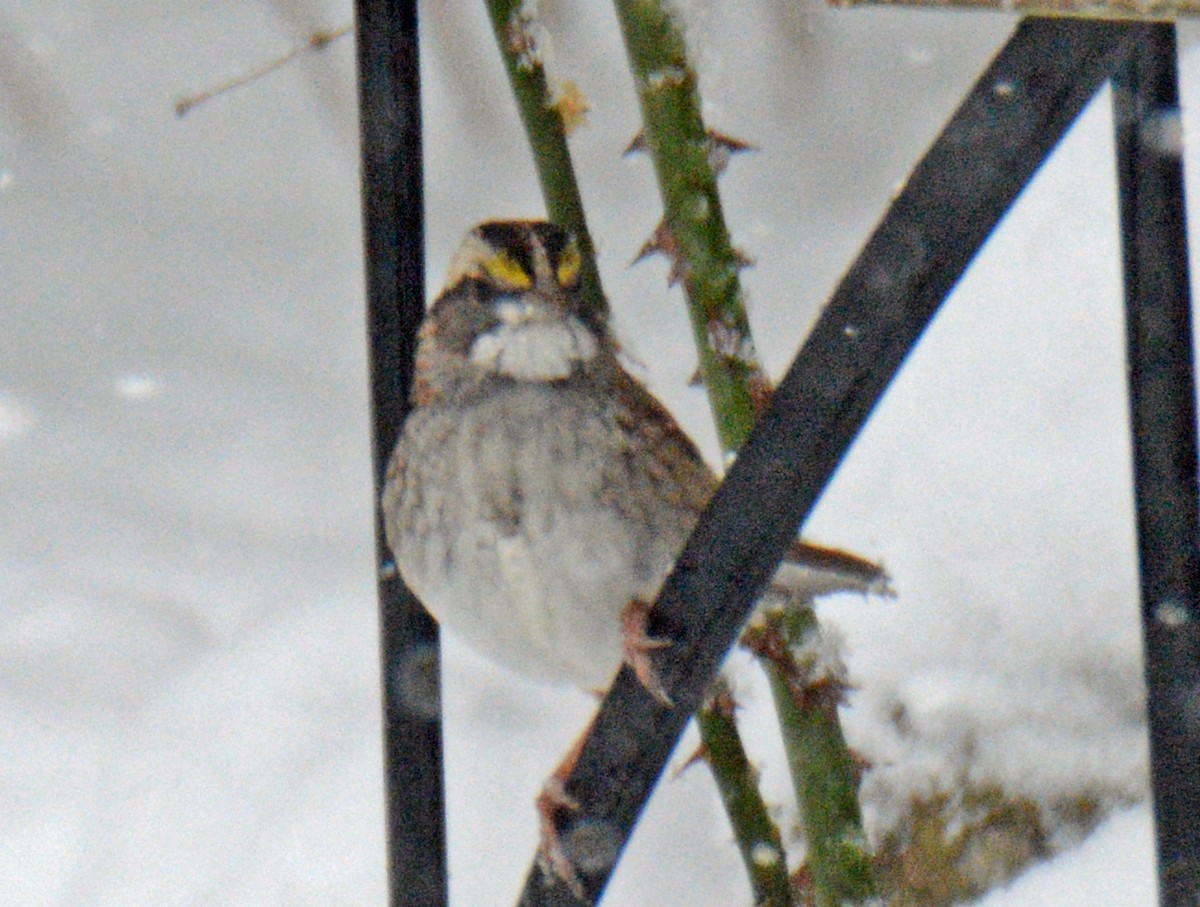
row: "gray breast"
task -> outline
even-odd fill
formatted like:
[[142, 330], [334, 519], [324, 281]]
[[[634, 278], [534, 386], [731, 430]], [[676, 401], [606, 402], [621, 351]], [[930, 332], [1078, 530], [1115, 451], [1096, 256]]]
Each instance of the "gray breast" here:
[[410, 417], [395, 455], [399, 468], [383, 494], [388, 536], [402, 576], [435, 616], [484, 655], [528, 676], [602, 688], [620, 663], [619, 612], [632, 598], [652, 599], [695, 518], [664, 503], [646, 466], [648, 453], [631, 444], [599, 400], [586, 393], [564, 387], [516, 384], [469, 406], [420, 409]]

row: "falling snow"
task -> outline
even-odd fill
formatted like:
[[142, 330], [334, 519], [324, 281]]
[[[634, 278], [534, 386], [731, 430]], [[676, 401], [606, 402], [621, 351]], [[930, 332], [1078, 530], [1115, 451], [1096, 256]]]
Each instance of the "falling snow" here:
[[[378, 655], [353, 47], [345, 41], [177, 120], [170, 105], [293, 42], [308, 13], [256, 4], [149, 6], [0, 0], [6, 35], [0, 127], [0, 256], [7, 302], [0, 340], [0, 441], [7, 520], [0, 523], [0, 719], [7, 730], [0, 784], [0, 873], [9, 902], [36, 907], [385, 903]], [[843, 645], [851, 689], [842, 712], [851, 745], [873, 764], [862, 785], [870, 829], [883, 828], [911, 798], [968, 776], [1040, 802], [1096, 794], [1104, 816], [1094, 832], [985, 898], [986, 907], [1038, 904], [1143, 907], [1154, 898], [1132, 513], [1108, 95], [1100, 97], [989, 241], [839, 469], [804, 531], [813, 538], [884, 562], [896, 597], [831, 596], [818, 610]], [[758, 263], [746, 275], [758, 352], [778, 377], [887, 201], [1016, 19], [834, 10], [764, 1], [742, 4], [683, 4], [706, 15], [700, 63], [711, 123], [759, 146], [722, 179], [723, 211]], [[662, 215], [648, 160], [619, 157], [639, 119], [612, 12], [543, 3], [559, 54], [594, 108], [589, 126], [571, 138], [618, 330], [659, 394], [715, 463], [721, 462], [704, 396], [686, 385], [696, 361], [679, 291], [664, 289], [661, 266], [625, 267]], [[513, 903], [537, 841], [532, 798], [595, 708], [587, 693], [530, 685], [480, 661], [449, 636], [443, 673], [452, 902], [489, 907]], [[483, 218], [540, 216], [541, 201], [482, 5], [429, 4], [424, 60], [429, 293], [465, 227]], [[606, 897], [608, 907], [665, 902], [711, 907], [748, 902], [744, 872], [709, 777], [696, 767], [660, 784]], [[742, 652], [730, 658], [746, 735], [772, 805], [791, 829], [790, 784], [762, 677]], [[1151, 126], [1165, 154], [1194, 133], [1200, 62], [1184, 29], [1184, 106]], [[437, 683], [427, 651], [388, 669], [387, 680], [414, 712], [429, 712]], [[613, 858], [611, 828], [586, 827], [572, 845], [598, 865]], [[919, 230], [909, 237], [910, 261], [938, 254]], [[996, 102], [1021, 103], [1021, 85], [997, 82]], [[741, 357], [753, 354], [733, 331], [715, 340]], [[1163, 602], [1155, 617], [1175, 627], [1188, 615]], [[667, 69], [648, 82], [668, 86], [685, 74]]]

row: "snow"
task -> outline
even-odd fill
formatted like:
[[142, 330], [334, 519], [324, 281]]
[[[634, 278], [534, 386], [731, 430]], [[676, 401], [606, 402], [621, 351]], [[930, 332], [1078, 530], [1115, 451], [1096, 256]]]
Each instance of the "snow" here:
[[1041, 904], [1057, 907], [1088, 907], [1100, 903], [1114, 907], [1143, 907], [1156, 902], [1157, 892], [1154, 871], [1153, 825], [1148, 810], [1137, 808], [1117, 812], [1087, 840], [1073, 850], [1066, 852], [1053, 862], [1036, 866], [1015, 882], [986, 896], [978, 902], [978, 907], [1024, 907]]
[[[0, 768], [0, 902], [36, 906], [384, 903], [383, 806], [353, 49], [346, 39], [176, 119], [173, 102], [256, 66], [351, 18], [350, 4], [304, 0], [192, 3], [0, 0], [0, 381], [0, 721], [7, 730]], [[1094, 103], [969, 271], [837, 474], [805, 531], [887, 564], [897, 598], [830, 598], [821, 614], [845, 641], [853, 691], [844, 715], [852, 744], [874, 763], [863, 789], [872, 823], [885, 823], [911, 796], [970, 778], [1042, 802], [1089, 794], [1109, 812], [1092, 834], [983, 899], [982, 904], [1149, 904], [1154, 897], [1111, 143], [1107, 93]], [[778, 375], [890, 196], [1015, 20], [1004, 15], [837, 9], [760, 0], [727, 8], [685, 3], [711, 124], [762, 149], [734, 159], [720, 186], [735, 242], [758, 261], [742, 273], [761, 356]], [[686, 383], [695, 366], [686, 317], [661, 261], [627, 268], [659, 217], [649, 160], [620, 157], [636, 127], [636, 103], [609, 5], [541, 4], [561, 77], [576, 80], [594, 108], [571, 140], [619, 329], [650, 383], [714, 460], [719, 458], [704, 398]], [[446, 752], [453, 903], [512, 904], [536, 842], [531, 799], [595, 707], [586, 693], [533, 685], [484, 663], [452, 638], [445, 641]], [[424, 6], [429, 292], [466, 227], [483, 218], [540, 214], [535, 181], [479, 3]], [[606, 903], [746, 904], [744, 873], [706, 771], [694, 767], [661, 784], [615, 875]], [[772, 802], [786, 804], [789, 787], [762, 680], [741, 655], [731, 665], [747, 731]], [[1194, 147], [1200, 56], [1186, 52], [1183, 122], [1163, 122], [1162, 142]], [[690, 731], [674, 758], [679, 765], [696, 744]]]

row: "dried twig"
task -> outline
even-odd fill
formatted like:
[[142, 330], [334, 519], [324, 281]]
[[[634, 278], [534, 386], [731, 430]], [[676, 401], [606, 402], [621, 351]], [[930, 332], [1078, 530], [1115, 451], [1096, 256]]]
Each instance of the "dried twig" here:
[[179, 100], [175, 106], [176, 117], [183, 117], [197, 106], [221, 95], [254, 82], [285, 66], [298, 57], [309, 52], [320, 51], [333, 42], [352, 32], [352, 26], [347, 25], [333, 30], [322, 30], [312, 33], [306, 41], [280, 57], [249, 72], [212, 87]]

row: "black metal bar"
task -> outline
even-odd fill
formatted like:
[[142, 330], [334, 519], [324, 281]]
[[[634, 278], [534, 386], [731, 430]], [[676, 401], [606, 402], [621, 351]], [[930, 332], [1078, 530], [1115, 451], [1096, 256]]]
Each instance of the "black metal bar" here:
[[1166, 907], [1200, 904], [1200, 514], [1195, 393], [1175, 29], [1171, 23], [1151, 26], [1113, 79], [1114, 125], [1118, 156], [1138, 541], [1145, 646], [1151, 764], [1157, 831], [1160, 901]]
[[[561, 818], [559, 832], [582, 868], [588, 904], [600, 894], [638, 815], [683, 728], [709, 686], [758, 595], [880, 396], [986, 237], [1096, 89], [1112, 73], [1128, 46], [1147, 34], [1144, 27], [1047, 19], [1025, 20], [979, 81], [915, 171], [837, 290], [689, 540], [656, 605], [651, 632], [673, 640], [658, 668], [676, 707], [664, 709], [624, 670], [605, 700], [565, 788], [582, 806]], [[520, 900], [525, 907], [558, 907], [580, 903], [565, 886], [545, 877], [535, 861]]]
[[[416, 0], [359, 0], [356, 4], [365, 248], [377, 503], [386, 463], [407, 411], [416, 335], [424, 310], [422, 156]], [[376, 544], [379, 579], [390, 905], [394, 907], [443, 907], [448, 904], [442, 758], [440, 673], [437, 626], [395, 574], [376, 502]]]

